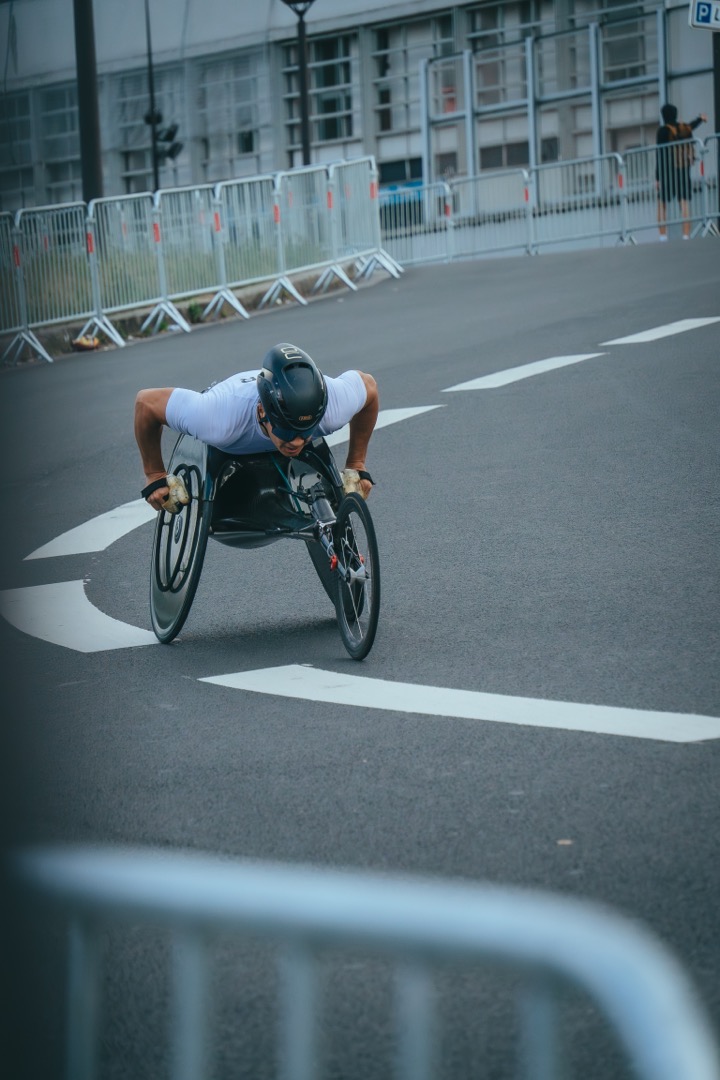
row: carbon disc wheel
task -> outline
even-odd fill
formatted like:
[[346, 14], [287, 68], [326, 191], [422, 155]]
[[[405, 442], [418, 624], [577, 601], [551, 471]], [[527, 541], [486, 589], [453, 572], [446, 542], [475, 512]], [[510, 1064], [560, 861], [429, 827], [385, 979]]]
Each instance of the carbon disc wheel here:
[[190, 502], [177, 515], [161, 511], [156, 522], [152, 556], [150, 600], [152, 626], [157, 638], [164, 643], [172, 641], [184, 624], [193, 602], [202, 569], [209, 532], [212, 503], [204, 498], [204, 474], [201, 462], [183, 461], [181, 457], [178, 462], [172, 461], [170, 471], [182, 479], [190, 496]]

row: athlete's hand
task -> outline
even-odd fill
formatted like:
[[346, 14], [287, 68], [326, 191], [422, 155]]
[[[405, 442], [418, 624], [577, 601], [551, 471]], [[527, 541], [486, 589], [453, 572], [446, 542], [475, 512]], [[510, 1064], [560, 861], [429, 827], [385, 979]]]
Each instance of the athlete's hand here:
[[167, 478], [168, 495], [162, 502], [162, 509], [171, 514], [176, 514], [180, 512], [183, 506], [187, 505], [190, 501], [190, 497], [183, 481], [180, 477], [170, 473]]
[[346, 468], [342, 473], [343, 487], [345, 494], [355, 492], [361, 495], [363, 499], [367, 499], [372, 489], [373, 485], [372, 481], [360, 475], [360, 473], [366, 471], [363, 469]]

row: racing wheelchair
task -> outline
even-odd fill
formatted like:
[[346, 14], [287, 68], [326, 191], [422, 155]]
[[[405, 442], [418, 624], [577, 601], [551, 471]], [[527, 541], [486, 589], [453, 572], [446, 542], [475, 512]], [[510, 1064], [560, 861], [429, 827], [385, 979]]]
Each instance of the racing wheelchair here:
[[380, 572], [376, 532], [367, 506], [360, 494], [344, 492], [342, 478], [326, 441], [320, 436], [311, 441], [296, 458], [288, 458], [276, 452], [232, 456], [187, 435], [179, 435], [167, 471], [183, 480], [191, 501], [175, 515], [161, 509], [156, 522], [152, 554], [150, 601], [153, 631], [161, 642], [170, 643], [181, 630], [194, 600], [209, 537], [231, 547], [253, 549], [287, 538], [304, 542], [324, 590], [333, 603], [343, 644], [352, 659], [363, 660], [372, 647], [377, 629], [380, 600]]

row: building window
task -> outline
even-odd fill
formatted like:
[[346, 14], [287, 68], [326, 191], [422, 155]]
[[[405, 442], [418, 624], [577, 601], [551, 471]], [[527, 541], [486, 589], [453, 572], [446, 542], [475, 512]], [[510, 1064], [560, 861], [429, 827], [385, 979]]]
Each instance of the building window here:
[[49, 202], [58, 203], [78, 201], [82, 199], [82, 175], [79, 136], [79, 126], [76, 85], [58, 87], [42, 92], [40, 99], [41, 152], [46, 174], [46, 188]]
[[[115, 103], [123, 188], [126, 194], [148, 191], [153, 187], [151, 128], [144, 120], [150, 106], [147, 76], [145, 72], [133, 72], [119, 77], [115, 83]], [[180, 69], [154, 69], [155, 108], [163, 117], [159, 128], [180, 122], [184, 116], [184, 85]], [[160, 186], [170, 186], [175, 182], [177, 169], [175, 161], [164, 161], [160, 159]], [[183, 141], [183, 134], [181, 130], [178, 134], [179, 141]]]
[[149, 111], [149, 95], [146, 74], [133, 73], [121, 76], [117, 83], [116, 103], [118, 124], [119, 147], [121, 155], [121, 168], [124, 193], [128, 194], [146, 191], [152, 187], [152, 168], [150, 138], [150, 128], [144, 121], [144, 115]]
[[559, 161], [559, 140], [557, 136], [549, 136], [541, 139], [540, 156], [541, 163], [552, 163]]
[[393, 184], [402, 185], [422, 179], [422, 158], [413, 158], [382, 162], [378, 164], [379, 182], [381, 186]]
[[603, 77], [604, 82], [608, 83], [641, 77], [657, 71], [657, 58], [656, 35], [654, 17], [615, 20], [604, 23], [601, 29]]
[[[451, 55], [454, 51], [454, 41], [452, 16], [444, 15], [429, 19], [380, 27], [375, 30], [372, 57], [374, 68], [376, 131], [381, 134], [389, 132], [405, 132], [420, 128], [420, 92], [418, 75], [420, 60]], [[448, 83], [442, 86], [448, 101], [455, 99], [454, 88]]]
[[0, 96], [0, 181], [0, 210], [15, 210], [27, 205], [32, 205], [36, 202], [34, 188], [30, 101], [29, 93]]
[[457, 174], [458, 156], [456, 151], [445, 151], [437, 154], [435, 158], [435, 176], [441, 179], [448, 181], [452, 180]]
[[481, 171], [517, 168], [525, 168], [529, 163], [529, 143], [525, 141], [521, 141], [489, 146], [481, 148], [479, 158]]
[[[355, 41], [353, 35], [341, 35], [334, 37], [311, 39], [308, 46], [308, 105], [311, 144], [327, 143], [352, 138], [354, 133], [353, 112], [353, 72]], [[284, 54], [285, 64], [284, 70], [287, 142], [291, 164], [294, 152], [301, 148], [301, 130], [299, 76], [297, 43], [285, 46]]]
[[474, 54], [476, 97], [476, 107], [480, 109], [525, 101], [527, 96], [525, 38], [539, 33], [542, 28], [540, 2], [525, 2], [516, 4], [490, 3], [469, 11], [470, 25], [469, 42]]
[[589, 90], [591, 83], [590, 38], [586, 27], [544, 37], [539, 39], [536, 46], [536, 58], [538, 91], [541, 98], [554, 94], [582, 90]]
[[198, 130], [204, 154], [202, 166], [205, 181], [210, 182], [251, 174], [259, 168], [255, 154], [259, 144], [259, 115], [257, 62], [254, 54], [210, 63], [201, 69], [197, 97]]

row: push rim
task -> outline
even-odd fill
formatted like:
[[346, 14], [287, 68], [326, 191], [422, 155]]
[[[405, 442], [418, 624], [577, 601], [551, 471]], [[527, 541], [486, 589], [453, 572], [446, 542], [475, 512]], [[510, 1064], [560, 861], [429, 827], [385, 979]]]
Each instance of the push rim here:
[[177, 515], [160, 511], [156, 525], [151, 576], [151, 617], [154, 632], [161, 642], [168, 643], [177, 635], [184, 624], [193, 601], [201, 573], [209, 530], [209, 503], [203, 499], [203, 477], [200, 467], [194, 464], [180, 464], [171, 471], [183, 480], [191, 500]]

